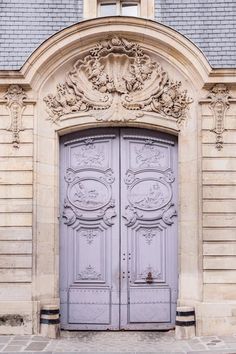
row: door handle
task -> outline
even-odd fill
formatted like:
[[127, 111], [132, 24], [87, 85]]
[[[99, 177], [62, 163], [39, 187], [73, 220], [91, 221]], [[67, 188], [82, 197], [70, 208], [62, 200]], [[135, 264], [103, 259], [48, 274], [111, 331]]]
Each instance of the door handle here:
[[146, 283], [150, 284], [153, 283], [153, 279], [152, 274], [151, 272], [148, 272], [146, 279]]

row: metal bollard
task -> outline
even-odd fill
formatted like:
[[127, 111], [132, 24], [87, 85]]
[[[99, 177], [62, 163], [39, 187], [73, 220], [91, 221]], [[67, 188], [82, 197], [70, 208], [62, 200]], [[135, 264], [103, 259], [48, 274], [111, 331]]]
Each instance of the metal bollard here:
[[195, 328], [196, 324], [195, 319], [195, 312], [194, 307], [190, 307], [185, 306], [181, 307], [177, 307], [176, 312], [176, 320], [175, 335], [177, 339], [189, 339], [195, 336]]
[[40, 313], [40, 332], [42, 336], [50, 338], [56, 338], [60, 336], [60, 319], [59, 310], [58, 306], [54, 305], [44, 305], [41, 310]]

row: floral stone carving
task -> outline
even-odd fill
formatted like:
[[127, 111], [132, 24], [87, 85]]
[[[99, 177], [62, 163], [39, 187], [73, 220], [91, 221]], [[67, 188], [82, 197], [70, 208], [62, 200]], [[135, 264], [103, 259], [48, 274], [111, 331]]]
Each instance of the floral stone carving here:
[[226, 129], [224, 127], [225, 114], [227, 110], [229, 107], [229, 101], [230, 95], [227, 87], [223, 84], [216, 84], [212, 89], [209, 95], [207, 97], [211, 99], [210, 108], [212, 109], [215, 119], [215, 126], [213, 130], [212, 130], [216, 135], [216, 146], [217, 150], [221, 150], [223, 147], [223, 134]]
[[169, 77], [167, 72], [162, 68], [158, 62], [152, 60], [150, 56], [144, 52], [138, 44], [127, 40], [123, 38], [114, 37], [109, 40], [105, 40], [97, 44], [83, 59], [79, 59], [74, 65], [73, 69], [67, 74], [65, 82], [57, 84], [57, 90], [56, 94], [49, 94], [44, 99], [49, 115], [49, 119], [55, 122], [59, 121], [62, 116], [77, 112], [88, 111], [99, 121], [123, 121], [134, 120], [140, 117], [146, 112], [155, 112], [166, 117], [171, 117], [176, 119], [179, 124], [185, 119], [187, 110], [192, 100], [187, 95], [187, 90], [181, 90], [181, 82], [172, 81]]
[[7, 106], [9, 109], [11, 117], [11, 124], [8, 130], [12, 132], [12, 142], [14, 147], [18, 149], [20, 141], [19, 132], [23, 130], [21, 119], [23, 111], [25, 107], [25, 105], [24, 101], [27, 97], [25, 92], [24, 92], [23, 88], [18, 85], [11, 85], [8, 89], [4, 97], [7, 101]]

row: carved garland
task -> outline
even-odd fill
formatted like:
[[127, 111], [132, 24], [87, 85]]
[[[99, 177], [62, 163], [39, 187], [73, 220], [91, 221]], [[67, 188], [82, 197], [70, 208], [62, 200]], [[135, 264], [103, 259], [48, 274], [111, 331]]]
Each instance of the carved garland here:
[[18, 148], [19, 146], [20, 141], [19, 132], [23, 130], [24, 130], [22, 126], [22, 122], [21, 122], [23, 110], [24, 110], [26, 105], [25, 105], [24, 101], [27, 97], [25, 92], [24, 92], [23, 88], [18, 85], [11, 85], [8, 89], [4, 97], [7, 101], [7, 106], [10, 112], [11, 120], [11, 124], [8, 130], [13, 132], [12, 133], [12, 139], [13, 147]]
[[155, 112], [167, 117], [173, 117], [179, 125], [185, 118], [187, 109], [192, 101], [187, 95], [187, 90], [181, 90], [181, 82], [172, 81], [159, 63], [152, 60], [149, 55], [145, 54], [141, 48], [137, 43], [131, 42], [123, 38], [113, 37], [112, 39], [103, 41], [97, 44], [83, 59], [79, 59], [74, 65], [73, 70], [67, 74], [65, 82], [57, 84], [57, 90], [56, 94], [49, 94], [44, 99], [49, 115], [49, 119], [55, 122], [60, 121], [61, 117], [68, 114], [77, 112], [88, 111], [99, 121], [123, 121], [134, 120], [140, 117], [146, 112]]
[[212, 89], [209, 95], [207, 97], [211, 99], [210, 107], [212, 110], [214, 115], [215, 121], [214, 127], [212, 130], [216, 135], [216, 146], [217, 150], [221, 150], [223, 147], [223, 134], [225, 130], [226, 130], [224, 126], [225, 114], [227, 110], [229, 107], [229, 100], [231, 96], [230, 95], [227, 87], [223, 84], [216, 84]]

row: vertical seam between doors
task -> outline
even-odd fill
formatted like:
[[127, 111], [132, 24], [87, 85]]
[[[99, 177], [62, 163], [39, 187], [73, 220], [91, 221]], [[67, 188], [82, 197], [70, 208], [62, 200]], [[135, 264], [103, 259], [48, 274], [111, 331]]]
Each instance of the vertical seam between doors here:
[[121, 330], [121, 300], [122, 282], [122, 278], [121, 255], [122, 250], [121, 249], [121, 216], [122, 209], [121, 211], [121, 128], [118, 128], [118, 140], [119, 148], [118, 150], [119, 154], [118, 158], [119, 162], [118, 164], [119, 168], [119, 194], [118, 192], [119, 198], [119, 236], [118, 234], [119, 240], [119, 330]]

